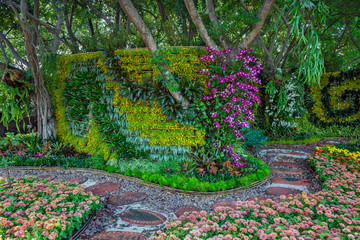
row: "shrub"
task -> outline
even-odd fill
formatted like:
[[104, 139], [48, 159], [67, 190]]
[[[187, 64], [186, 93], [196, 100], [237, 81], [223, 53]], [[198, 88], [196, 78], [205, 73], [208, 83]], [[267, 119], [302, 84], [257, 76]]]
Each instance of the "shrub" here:
[[95, 197], [92, 193], [86, 192], [84, 189], [66, 181], [57, 180], [53, 181], [35, 179], [31, 177], [18, 178], [13, 179], [12, 188], [7, 187], [4, 178], [0, 177], [0, 239], [17, 239], [21, 238], [42, 240], [43, 239], [62, 239], [71, 235], [75, 229], [79, 229], [82, 224], [89, 216], [94, 211], [100, 208], [102, 204], [99, 197]]

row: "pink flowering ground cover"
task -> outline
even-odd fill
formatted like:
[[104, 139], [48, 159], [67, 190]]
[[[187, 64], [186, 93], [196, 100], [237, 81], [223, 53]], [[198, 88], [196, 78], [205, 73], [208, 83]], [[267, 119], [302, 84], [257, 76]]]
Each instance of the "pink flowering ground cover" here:
[[309, 195], [304, 192], [294, 197], [281, 196], [282, 201], [273, 201], [269, 199], [263, 204], [258, 204], [253, 201], [237, 201], [237, 210], [232, 210], [221, 207], [210, 213], [203, 211], [199, 212], [185, 213], [177, 219], [166, 225], [163, 232], [159, 231], [149, 239], [170, 239], [174, 240], [207, 239], [217, 240], [224, 239], [277, 239], [290, 240], [297, 239], [301, 240], [322, 239], [330, 239], [334, 240], [345, 239], [360, 239], [360, 173], [351, 171], [352, 167], [336, 162], [327, 150], [318, 149], [316, 153], [308, 156], [309, 163], [315, 168], [318, 177], [323, 183], [323, 191]]
[[83, 188], [71, 183], [59, 180], [52, 181], [44, 180], [39, 180], [31, 177], [17, 178], [12, 180], [12, 187], [9, 188], [5, 179], [0, 176], [0, 240], [34, 239], [38, 240], [45, 239], [62, 239], [71, 236], [74, 230], [79, 228], [92, 212], [98, 209], [102, 206], [101, 199], [86, 191]]

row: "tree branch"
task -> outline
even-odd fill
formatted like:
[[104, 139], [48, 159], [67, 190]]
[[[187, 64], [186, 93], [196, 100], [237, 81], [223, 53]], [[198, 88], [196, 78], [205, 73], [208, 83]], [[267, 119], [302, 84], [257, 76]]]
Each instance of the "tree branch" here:
[[239, 0], [239, 1], [242, 6], [247, 12], [251, 13], [251, 11], [242, 0]]
[[295, 35], [290, 43], [289, 47], [287, 48], [284, 56], [282, 59], [282, 63], [281, 68], [284, 68], [286, 61], [286, 60], [288, 57], [292, 48], [297, 44], [299, 40], [296, 40], [296, 39]]
[[5, 62], [6, 63], [7, 63], [9, 59], [7, 55], [3, 45], [3, 41], [0, 41], [0, 46]]
[[347, 29], [344, 29], [335, 47], [333, 51], [336, 51], [338, 49], [339, 45], [341, 42], [345, 34], [346, 30]]
[[264, 52], [269, 62], [270, 68], [273, 71], [275, 71], [275, 67], [274, 62], [272, 55], [272, 52], [269, 51], [266, 46], [264, 42], [262, 37], [259, 37], [260, 41], [258, 42], [260, 42], [260, 46]]
[[[47, 23], [37, 18], [33, 15], [31, 14], [27, 11], [25, 14], [31, 19], [39, 24], [40, 24], [45, 27], [48, 31], [54, 34], [56, 34], [56, 30]], [[20, 6], [16, 4], [10, 0], [4, 0], [8, 5], [9, 6], [14, 9], [20, 10]]]
[[162, 0], [156, 0], [157, 5], [158, 7], [162, 22], [165, 23], [165, 21], [169, 18], [168, 13], [165, 6], [161, 1]]
[[156, 21], [158, 18], [158, 16], [157, 16], [150, 11], [146, 9], [140, 7], [138, 8], [141, 12], [142, 11], [146, 12], [153, 16]]
[[220, 41], [220, 42], [224, 49], [228, 49], [231, 47], [230, 44], [224, 35], [221, 33], [219, 28], [217, 24], [218, 24], [218, 20], [215, 10], [214, 4], [212, 0], [206, 0], [206, 5], [209, 15], [210, 19]]
[[104, 15], [92, 5], [92, 4], [85, 0], [80, 0], [83, 2], [94, 11], [96, 15], [97, 15], [108, 23], [108, 26], [109, 24], [112, 28], [114, 24]]
[[74, 10], [76, 5], [74, 4], [72, 5], [71, 12], [70, 20], [69, 18], [67, 6], [68, 3], [67, 0], [64, 0], [64, 12], [63, 10], [64, 15], [65, 23], [68, 34], [70, 38], [71, 44], [68, 45], [73, 53], [75, 53], [79, 52], [79, 49], [78, 42], [80, 43], [79, 39], [77, 39], [72, 30], [72, 20], [73, 10]]
[[0, 31], [0, 37], [6, 44], [9, 48], [12, 53], [16, 59], [27, 67], [29, 67], [29, 62], [22, 58], [15, 49], [11, 42], [6, 38], [4, 34]]
[[[279, 52], [278, 53], [278, 54], [275, 59], [275, 66], [279, 66], [278, 65], [283, 57], [284, 57], [284, 53], [285, 49], [288, 44], [288, 42], [291, 36], [291, 29], [288, 29], [286, 37], [281, 43], [281, 47]], [[287, 47], [289, 48], [292, 47], [291, 44]]]
[[64, 18], [63, 18], [59, 8], [56, 5], [54, 1], [55, 0], [51, 0], [52, 5], [57, 15], [56, 33], [54, 36], [53, 46], [51, 50], [51, 52], [56, 52], [58, 50], [60, 42], [60, 32], [62, 24], [64, 20]]
[[[279, 26], [277, 26], [270, 44], [269, 51], [272, 53], [276, 42], [278, 33], [280, 28], [281, 28], [283, 23], [280, 22]], [[281, 34], [280, 37], [278, 38], [281, 38]]]
[[4, 63], [0, 62], [0, 69], [6, 69], [6, 68], [10, 69], [14, 69], [22, 72], [22, 70], [13, 66], [7, 65]]
[[342, 16], [339, 17], [327, 26], [327, 28], [321, 33], [319, 37], [322, 37], [327, 30], [331, 28], [330, 27], [338, 21]]
[[360, 57], [359, 57], [355, 59], [350, 62], [347, 63], [342, 66], [343, 67], [344, 67], [351, 64], [356, 62], [356, 61], [360, 60]]
[[275, 1], [276, 0], [265, 0], [265, 1], [258, 15], [259, 20], [260, 19], [253, 28], [251, 32], [238, 44], [237, 49], [238, 50], [245, 48], [247, 48], [256, 37], [259, 33], [269, 13], [271, 8]]
[[220, 51], [220, 49], [212, 39], [209, 35], [203, 22], [201, 18], [198, 13], [194, 3], [193, 0], [184, 0], [184, 2], [191, 18], [196, 27], [200, 34], [200, 35], [207, 46], [212, 47], [213, 47], [218, 51]]
[[360, 46], [351, 33], [349, 25], [350, 21], [349, 21], [344, 24], [346, 24], [346, 28], [351, 40], [356, 48], [357, 48], [360, 53]]

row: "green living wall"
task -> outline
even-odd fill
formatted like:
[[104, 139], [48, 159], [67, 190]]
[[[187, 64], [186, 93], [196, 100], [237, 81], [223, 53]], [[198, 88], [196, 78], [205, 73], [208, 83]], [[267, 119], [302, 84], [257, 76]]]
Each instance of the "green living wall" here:
[[[205, 144], [205, 132], [197, 130], [192, 126], [182, 125], [175, 121], [168, 120], [158, 103], [152, 104], [143, 101], [133, 102], [119, 94], [120, 90], [112, 76], [108, 76], [108, 67], [105, 63], [105, 58], [102, 52], [60, 56], [56, 55], [49, 55], [43, 58], [43, 68], [49, 68], [44, 71], [44, 77], [51, 96], [55, 111], [57, 124], [57, 133], [62, 142], [73, 145], [77, 151], [101, 156], [106, 159], [135, 158], [149, 158], [154, 160], [183, 159], [190, 151], [192, 146], [201, 146]], [[154, 65], [150, 63], [150, 53], [145, 49], [132, 49], [130, 50], [117, 50], [115, 54], [122, 69], [130, 80], [141, 82], [146, 78], [155, 78], [159, 74]], [[203, 75], [197, 73], [205, 66], [198, 56], [204, 55], [206, 49], [196, 48], [182, 48], [175, 54], [168, 54], [167, 59], [170, 69], [175, 75], [183, 77], [190, 81], [198, 80], [202, 82], [206, 80]], [[58, 62], [56, 74], [50, 72], [55, 68], [54, 62]]]
[[319, 119], [321, 123], [327, 125], [331, 124], [346, 125], [352, 124], [357, 126], [360, 122], [360, 67], [346, 72], [326, 73], [321, 76], [320, 86], [315, 84], [311, 86], [310, 94], [313, 102], [310, 111], [313, 114]]

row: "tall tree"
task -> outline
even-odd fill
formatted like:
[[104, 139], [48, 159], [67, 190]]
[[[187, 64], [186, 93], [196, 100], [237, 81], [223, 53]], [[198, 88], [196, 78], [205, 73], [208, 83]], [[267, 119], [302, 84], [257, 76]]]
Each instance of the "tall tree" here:
[[42, 137], [43, 139], [47, 139], [52, 136], [56, 137], [56, 125], [53, 110], [52, 111], [50, 96], [46, 88], [41, 72], [40, 65], [36, 52], [36, 47], [34, 39], [36, 38], [35, 33], [33, 30], [34, 25], [32, 26], [29, 22], [27, 18], [28, 12], [27, 0], [21, 0], [20, 7], [20, 15], [15, 5], [10, 0], [5, 0], [8, 5], [12, 8], [20, 24], [25, 39], [26, 45], [26, 53], [29, 60], [32, 71], [35, 84], [35, 100], [37, 116], [37, 129], [38, 135]]

